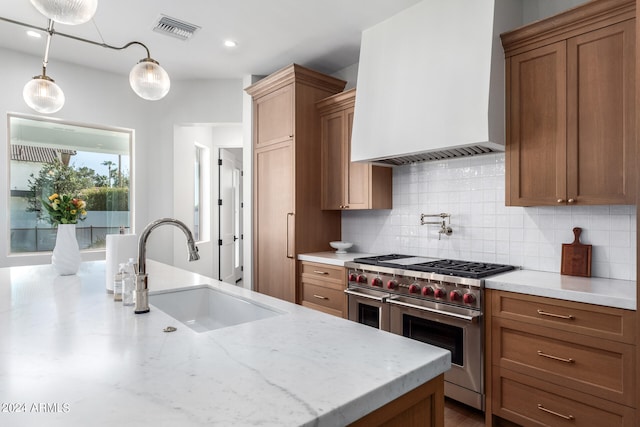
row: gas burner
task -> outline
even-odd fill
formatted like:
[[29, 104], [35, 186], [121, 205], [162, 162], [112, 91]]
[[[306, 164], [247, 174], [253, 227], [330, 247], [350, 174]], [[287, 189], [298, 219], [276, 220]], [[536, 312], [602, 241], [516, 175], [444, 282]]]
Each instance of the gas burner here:
[[359, 258], [354, 259], [354, 263], [391, 268], [399, 268], [408, 271], [431, 272], [449, 276], [453, 276], [478, 279], [515, 269], [514, 266], [498, 264], [476, 262], [447, 259], [439, 259], [397, 254], [391, 254], [378, 256]]

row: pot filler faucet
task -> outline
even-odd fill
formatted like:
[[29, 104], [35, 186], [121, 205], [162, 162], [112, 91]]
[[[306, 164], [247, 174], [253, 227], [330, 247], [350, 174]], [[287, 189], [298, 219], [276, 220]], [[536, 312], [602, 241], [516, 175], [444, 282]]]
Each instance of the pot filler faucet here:
[[163, 218], [149, 223], [142, 233], [139, 240], [138, 263], [136, 274], [136, 284], [135, 293], [136, 297], [135, 310], [136, 314], [146, 313], [150, 311], [148, 303], [148, 277], [146, 273], [146, 242], [151, 232], [158, 227], [166, 224], [173, 225], [182, 230], [187, 238], [187, 245], [189, 254], [188, 261], [195, 261], [199, 259], [198, 249], [194, 241], [192, 233], [184, 223], [176, 219], [170, 218]]

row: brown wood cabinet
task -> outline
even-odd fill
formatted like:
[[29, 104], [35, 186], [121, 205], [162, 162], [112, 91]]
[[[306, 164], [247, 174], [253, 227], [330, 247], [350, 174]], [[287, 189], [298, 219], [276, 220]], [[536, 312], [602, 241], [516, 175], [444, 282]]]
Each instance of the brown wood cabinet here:
[[487, 290], [487, 335], [488, 390], [487, 425], [499, 425], [498, 420], [503, 419], [523, 425], [565, 425], [578, 426], [611, 425], [630, 426], [635, 424], [636, 391], [635, 386], [635, 315], [633, 311], [494, 290]]
[[341, 239], [341, 223], [340, 212], [323, 211], [320, 207], [320, 117], [314, 103], [343, 90], [345, 82], [298, 65], [293, 63], [245, 89], [253, 98], [254, 195], [253, 199], [254, 271], [254, 290], [292, 302], [299, 302], [296, 283], [296, 258], [299, 253], [304, 253], [330, 250], [328, 242]]
[[444, 427], [444, 373], [405, 394], [347, 426], [350, 427]]
[[506, 204], [515, 206], [579, 204], [634, 204], [635, 198], [635, 2], [627, 0], [601, 0], [591, 2], [561, 14], [501, 35], [506, 57], [507, 127], [506, 162]]
[[353, 122], [356, 88], [342, 93], [331, 96], [317, 103], [318, 109], [321, 115], [321, 153], [322, 175], [321, 204], [323, 209], [331, 210], [378, 209], [392, 209], [392, 168], [363, 163], [351, 162], [351, 133]]
[[347, 318], [347, 298], [344, 292], [347, 285], [347, 273], [345, 267], [335, 266], [327, 264], [304, 261], [300, 261], [300, 267], [301, 305], [340, 317]]

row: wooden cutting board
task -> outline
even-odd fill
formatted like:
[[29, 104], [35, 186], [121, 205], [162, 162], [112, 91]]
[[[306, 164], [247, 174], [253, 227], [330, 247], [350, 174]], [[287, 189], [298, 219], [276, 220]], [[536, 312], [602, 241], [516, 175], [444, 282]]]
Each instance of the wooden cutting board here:
[[569, 244], [562, 244], [561, 274], [564, 275], [591, 277], [592, 245], [585, 245], [580, 242], [580, 236], [582, 229], [576, 226], [573, 231], [575, 237], [573, 242]]

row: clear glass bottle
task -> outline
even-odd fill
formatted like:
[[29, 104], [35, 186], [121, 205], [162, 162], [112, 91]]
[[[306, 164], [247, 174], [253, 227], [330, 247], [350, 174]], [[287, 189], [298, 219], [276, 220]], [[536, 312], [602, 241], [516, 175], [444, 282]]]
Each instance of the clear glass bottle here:
[[124, 267], [122, 278], [122, 300], [124, 306], [133, 306], [135, 302], [135, 260], [132, 258], [130, 258], [128, 263]]
[[113, 289], [113, 293], [114, 301], [122, 301], [122, 282], [125, 265], [123, 262], [119, 266], [118, 273], [114, 277]]

